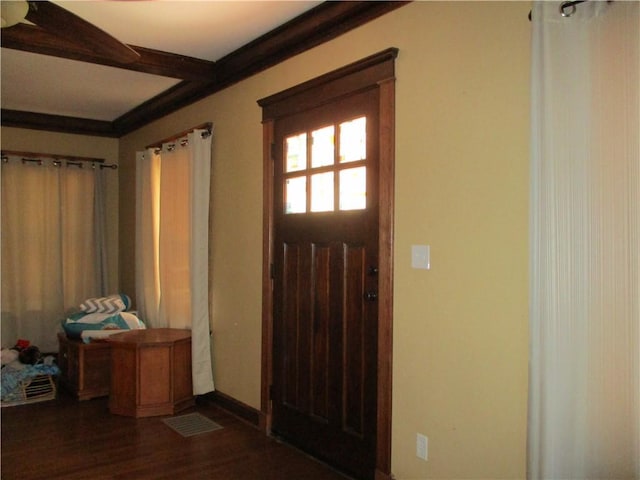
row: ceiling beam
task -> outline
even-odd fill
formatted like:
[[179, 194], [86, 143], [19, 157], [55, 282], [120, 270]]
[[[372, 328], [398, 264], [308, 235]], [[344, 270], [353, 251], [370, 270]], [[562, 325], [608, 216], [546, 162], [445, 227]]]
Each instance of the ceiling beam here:
[[374, 19], [409, 3], [409, 1], [327, 1], [308, 11], [222, 58], [216, 62], [216, 82], [219, 87], [227, 86], [339, 36]]
[[[210, 64], [202, 71], [203, 75], [186, 75], [194, 58], [174, 56], [187, 59], [181, 65], [179, 59], [174, 58], [166, 68], [174, 74], [162, 74], [185, 80], [112, 121], [108, 122], [46, 115], [42, 121], [37, 120], [39, 114], [2, 110], [2, 125], [118, 137], [131, 132], [151, 122], [307, 50], [331, 40], [384, 14], [410, 3], [409, 1], [327, 1], [242, 47], [216, 62], [204, 62]], [[141, 60], [129, 65], [114, 65], [74, 46], [75, 50], [69, 54], [70, 46], [57, 46], [62, 42], [57, 38], [39, 41], [39, 53], [64, 57], [78, 60], [131, 69], [143, 62], [146, 49], [133, 46], [141, 55]], [[2, 30], [2, 47], [17, 48], [4, 43], [10, 41], [26, 46], [26, 40], [18, 41], [4, 34], [17, 26]], [[161, 60], [147, 61], [160, 67]], [[54, 125], [56, 117], [61, 121], [59, 126]], [[24, 46], [19, 49], [30, 51], [30, 47]]]
[[20, 23], [10, 27], [1, 29], [1, 43], [2, 47], [74, 60], [130, 70], [139, 72], [192, 81], [210, 81], [214, 74], [215, 64], [213, 62], [161, 51], [130, 45], [141, 57], [136, 61], [129, 63], [120, 63], [100, 55], [90, 49], [52, 34], [37, 26]]
[[123, 135], [128, 133], [168, 114], [180, 108], [196, 101], [204, 96], [203, 91], [208, 91], [215, 82], [211, 82], [207, 84], [193, 82], [183, 81], [147, 101], [116, 119], [112, 125], [113, 130]]
[[81, 134], [116, 138], [120, 136], [113, 128], [112, 122], [56, 115], [2, 109], [1, 114], [2, 126], [32, 129], [68, 133]]

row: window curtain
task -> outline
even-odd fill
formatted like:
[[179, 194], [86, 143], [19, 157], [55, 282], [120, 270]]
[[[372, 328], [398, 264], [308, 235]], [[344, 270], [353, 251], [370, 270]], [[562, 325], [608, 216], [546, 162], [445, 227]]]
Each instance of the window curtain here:
[[158, 150], [149, 149], [138, 154], [137, 163], [136, 284], [138, 308], [151, 327], [185, 328], [192, 330], [192, 370], [194, 394], [203, 394], [214, 390], [212, 374], [209, 311], [209, 205], [211, 146], [211, 136], [205, 130], [195, 130], [185, 138], [163, 146]]
[[560, 15], [560, 2], [535, 2], [533, 7], [531, 200], [530, 205], [530, 328], [530, 362], [528, 472], [529, 479], [640, 479], [640, 68], [640, 2], [587, 2], [566, 10], [571, 16]]
[[18, 339], [26, 339], [46, 353], [58, 351], [56, 334], [60, 329], [60, 323], [69, 312], [78, 310], [79, 304], [87, 298], [105, 295], [106, 261], [106, 246], [104, 242], [105, 216], [103, 189], [99, 187], [105, 174], [100, 168], [92, 168], [91, 163], [83, 163], [82, 167], [46, 158], [23, 162], [21, 158], [10, 156], [3, 159], [1, 185], [2, 193], [2, 347], [12, 347]]
[[136, 263], [135, 267], [136, 277], [136, 307], [142, 319], [150, 326], [154, 326], [159, 316], [160, 286], [159, 265], [159, 200], [160, 170], [160, 155], [153, 149], [148, 149], [143, 152], [137, 152], [136, 165], [136, 240], [135, 245]]

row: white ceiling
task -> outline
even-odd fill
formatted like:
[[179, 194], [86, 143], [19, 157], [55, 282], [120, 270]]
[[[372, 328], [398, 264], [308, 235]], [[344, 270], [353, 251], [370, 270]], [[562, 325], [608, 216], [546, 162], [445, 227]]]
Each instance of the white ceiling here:
[[[127, 1], [58, 1], [54, 2], [99, 27], [124, 43], [211, 61], [217, 60], [322, 2], [318, 1], [216, 1], [206, 0], [198, 1], [131, 0]], [[3, 109], [7, 109], [112, 121], [180, 81], [176, 79], [3, 48], [0, 57], [1, 67], [0, 102]]]
[[126, 70], [8, 49], [2, 49], [1, 68], [2, 94], [1, 98], [2, 108], [32, 112], [111, 121], [130, 110], [139, 104], [176, 84], [180, 80]]

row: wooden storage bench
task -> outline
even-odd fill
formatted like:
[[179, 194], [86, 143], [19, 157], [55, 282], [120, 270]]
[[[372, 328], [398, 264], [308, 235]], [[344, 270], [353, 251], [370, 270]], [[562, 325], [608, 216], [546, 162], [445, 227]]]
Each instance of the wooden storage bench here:
[[80, 400], [84, 400], [108, 395], [110, 388], [111, 351], [109, 342], [103, 341], [95, 341], [85, 344], [80, 340], [68, 338], [64, 333], [58, 333], [59, 351], [58, 364], [61, 371], [59, 378], [60, 386], [71, 392]]

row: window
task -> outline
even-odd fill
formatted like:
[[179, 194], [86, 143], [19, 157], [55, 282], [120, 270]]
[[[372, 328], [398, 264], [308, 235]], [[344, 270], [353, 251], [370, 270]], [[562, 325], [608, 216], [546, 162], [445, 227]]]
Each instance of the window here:
[[367, 205], [366, 158], [366, 117], [362, 116], [333, 125], [328, 125], [312, 130], [288, 136], [284, 141], [284, 208], [285, 214], [293, 214], [356, 210], [365, 209]]
[[58, 347], [56, 335], [60, 320], [66, 317], [67, 312], [75, 311], [85, 299], [106, 294], [108, 274], [105, 261], [105, 237], [97, 233], [106, 231], [104, 185], [109, 173], [88, 158], [73, 157], [66, 159], [56, 155], [20, 152], [3, 152], [1, 183], [2, 279], [2, 336], [8, 344], [20, 338], [28, 339], [43, 351], [56, 351]]

